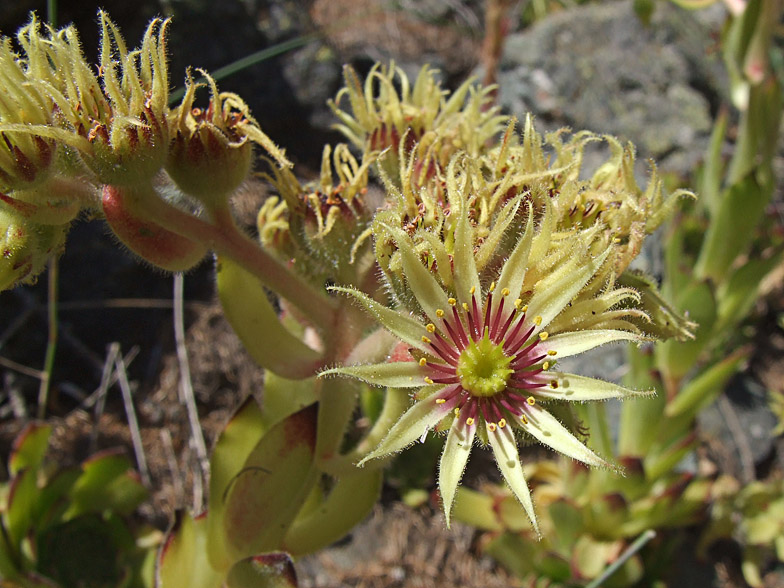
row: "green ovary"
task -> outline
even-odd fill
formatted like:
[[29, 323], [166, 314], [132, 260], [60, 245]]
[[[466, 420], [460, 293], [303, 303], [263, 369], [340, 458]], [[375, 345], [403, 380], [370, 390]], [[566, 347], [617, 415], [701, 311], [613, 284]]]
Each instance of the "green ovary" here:
[[503, 346], [490, 341], [486, 332], [484, 337], [477, 342], [472, 342], [464, 349], [460, 355], [456, 372], [460, 380], [462, 387], [474, 396], [481, 397], [489, 397], [499, 393], [506, 389], [507, 382], [513, 370], [509, 368], [512, 358], [505, 355], [503, 351]]

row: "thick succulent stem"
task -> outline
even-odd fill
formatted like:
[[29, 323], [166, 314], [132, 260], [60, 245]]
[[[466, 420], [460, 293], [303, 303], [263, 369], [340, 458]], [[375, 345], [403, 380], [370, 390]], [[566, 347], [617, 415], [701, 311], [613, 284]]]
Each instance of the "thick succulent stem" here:
[[215, 215], [214, 224], [194, 216], [156, 197], [145, 198], [143, 205], [153, 218], [163, 226], [176, 233], [207, 245], [212, 250], [233, 260], [258, 277], [262, 283], [296, 306], [316, 326], [324, 331], [334, 327], [333, 323], [336, 303], [290, 270], [286, 266], [263, 249], [254, 241], [239, 229], [227, 209], [218, 210]]

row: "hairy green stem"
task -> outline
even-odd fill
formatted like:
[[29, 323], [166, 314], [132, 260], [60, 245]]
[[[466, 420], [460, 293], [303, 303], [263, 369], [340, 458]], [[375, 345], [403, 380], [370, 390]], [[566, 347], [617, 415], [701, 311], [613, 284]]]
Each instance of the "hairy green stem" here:
[[192, 215], [172, 205], [157, 197], [144, 197], [142, 205], [145, 209], [159, 224], [180, 235], [204, 244], [219, 254], [230, 258], [258, 277], [262, 283], [296, 306], [314, 325], [327, 332], [334, 328], [335, 314], [337, 303], [295, 274], [282, 263], [260, 247], [257, 243], [239, 229], [227, 209], [214, 210], [214, 224]]

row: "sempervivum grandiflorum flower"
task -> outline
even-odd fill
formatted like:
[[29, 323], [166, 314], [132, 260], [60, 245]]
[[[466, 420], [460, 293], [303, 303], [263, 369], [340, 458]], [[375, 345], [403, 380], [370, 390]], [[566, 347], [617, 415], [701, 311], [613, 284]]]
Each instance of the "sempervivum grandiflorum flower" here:
[[[453, 291], [446, 291], [422, 262], [411, 238], [401, 229], [387, 227], [396, 238], [407, 283], [423, 314], [422, 321], [404, 310], [391, 310], [352, 288], [337, 288], [355, 297], [381, 324], [407, 346], [412, 361], [338, 367], [325, 371], [322, 375], [341, 374], [358, 378], [372, 384], [396, 388], [417, 388], [413, 404], [392, 427], [377, 448], [364, 458], [363, 462], [400, 451], [431, 430], [449, 430], [441, 459], [438, 484], [447, 518], [474, 441], [490, 446], [503, 476], [539, 531], [517, 448], [516, 435], [530, 436], [566, 455], [592, 466], [612, 467], [607, 461], [585, 446], [547, 408], [557, 401], [587, 401], [629, 397], [642, 394], [608, 382], [557, 371], [556, 361], [614, 341], [643, 339], [623, 317], [626, 311], [618, 308], [619, 302], [637, 299], [633, 290], [614, 288], [607, 267], [611, 266], [610, 249], [600, 244], [595, 229], [555, 237], [544, 230], [537, 230], [531, 213], [517, 244], [492, 283], [482, 284], [475, 266], [472, 229], [463, 205], [456, 228], [453, 252]], [[526, 275], [544, 273], [531, 289], [527, 286]], [[556, 247], [560, 252], [544, 253]]]

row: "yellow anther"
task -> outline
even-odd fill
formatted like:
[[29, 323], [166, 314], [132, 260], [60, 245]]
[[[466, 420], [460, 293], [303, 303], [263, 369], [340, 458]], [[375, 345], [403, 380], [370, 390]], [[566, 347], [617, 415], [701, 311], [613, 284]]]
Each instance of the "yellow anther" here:
[[451, 296], [448, 300], [448, 303], [452, 306], [454, 306], [456, 303], [457, 302], [455, 298], [451, 298]]
[[496, 424], [491, 422], [492, 423], [488, 423], [487, 426], [488, 431], [492, 433], [496, 431], [497, 427], [497, 425]]
[[524, 313], [528, 311], [528, 305], [524, 305], [520, 310]]
[[514, 305], [516, 309], [520, 310], [522, 305], [522, 300], [519, 298], [514, 301]]
[[557, 389], [558, 387], [558, 381], [554, 379], [550, 381], [550, 387], [553, 389]]
[[445, 314], [443, 310], [441, 309], [437, 309], [436, 312], [436, 316], [440, 318], [442, 318], [444, 315]]
[[459, 417], [460, 413], [460, 408], [458, 407], [457, 406], [454, 410], [454, 415], [457, 417]]
[[526, 416], [524, 415], [520, 415], [520, 419], [523, 424], [526, 425], [528, 424], [528, 420]]
[[551, 356], [555, 356], [557, 353], [557, 351], [555, 350], [550, 350], [546, 353]]
[[621, 239], [619, 237], [615, 237], [612, 239], [612, 243], [617, 244], [621, 242]]
[[[542, 364], [542, 369], [544, 370], [548, 370], [550, 366], [550, 363], [546, 361]], [[419, 364], [422, 365], [424, 364]]]
[[500, 428], [504, 428], [505, 427], [507, 423], [505, 419], [501, 418], [503, 419], [499, 420], [498, 425]]
[[466, 419], [466, 424], [469, 426], [473, 426], [475, 422], [475, 419], [471, 417], [470, 417]]
[[428, 337], [424, 336], [421, 337], [422, 342], [427, 344], [431, 343], [431, 341]]
[[446, 403], [446, 400], [442, 398], [440, 398], [435, 400], [436, 404], [442, 404]]
[[535, 405], [536, 400], [535, 399], [533, 396], [529, 396], [526, 400], [527, 403], [532, 406]]
[[430, 333], [434, 333], [436, 329], [435, 325], [432, 323], [430, 323], [426, 325], [426, 330]]
[[470, 294], [473, 295], [475, 294], [476, 288], [473, 286], [472, 286], [469, 291]]
[[539, 337], [541, 341], [545, 341], [548, 337], [548, 333], [545, 331], [543, 331], [539, 333]]
[[468, 312], [469, 308], [467, 303], [462, 303], [462, 307], [464, 310], [464, 311]]
[[425, 367], [427, 363], [426, 357], [425, 359], [424, 357], [419, 360], [419, 364], [421, 367]]
[[511, 292], [509, 288], [503, 288], [501, 292], [502, 296], [504, 296], [504, 297], [508, 296]]
[[429, 384], [433, 384], [434, 383], [432, 379], [429, 377], [425, 377], [424, 379], [425, 383]]
[[495, 281], [492, 281], [489, 288], [489, 292], [494, 292], [496, 285]]
[[537, 326], [541, 325], [542, 321], [542, 317], [540, 316], [536, 316], [534, 319], [534, 321]]

